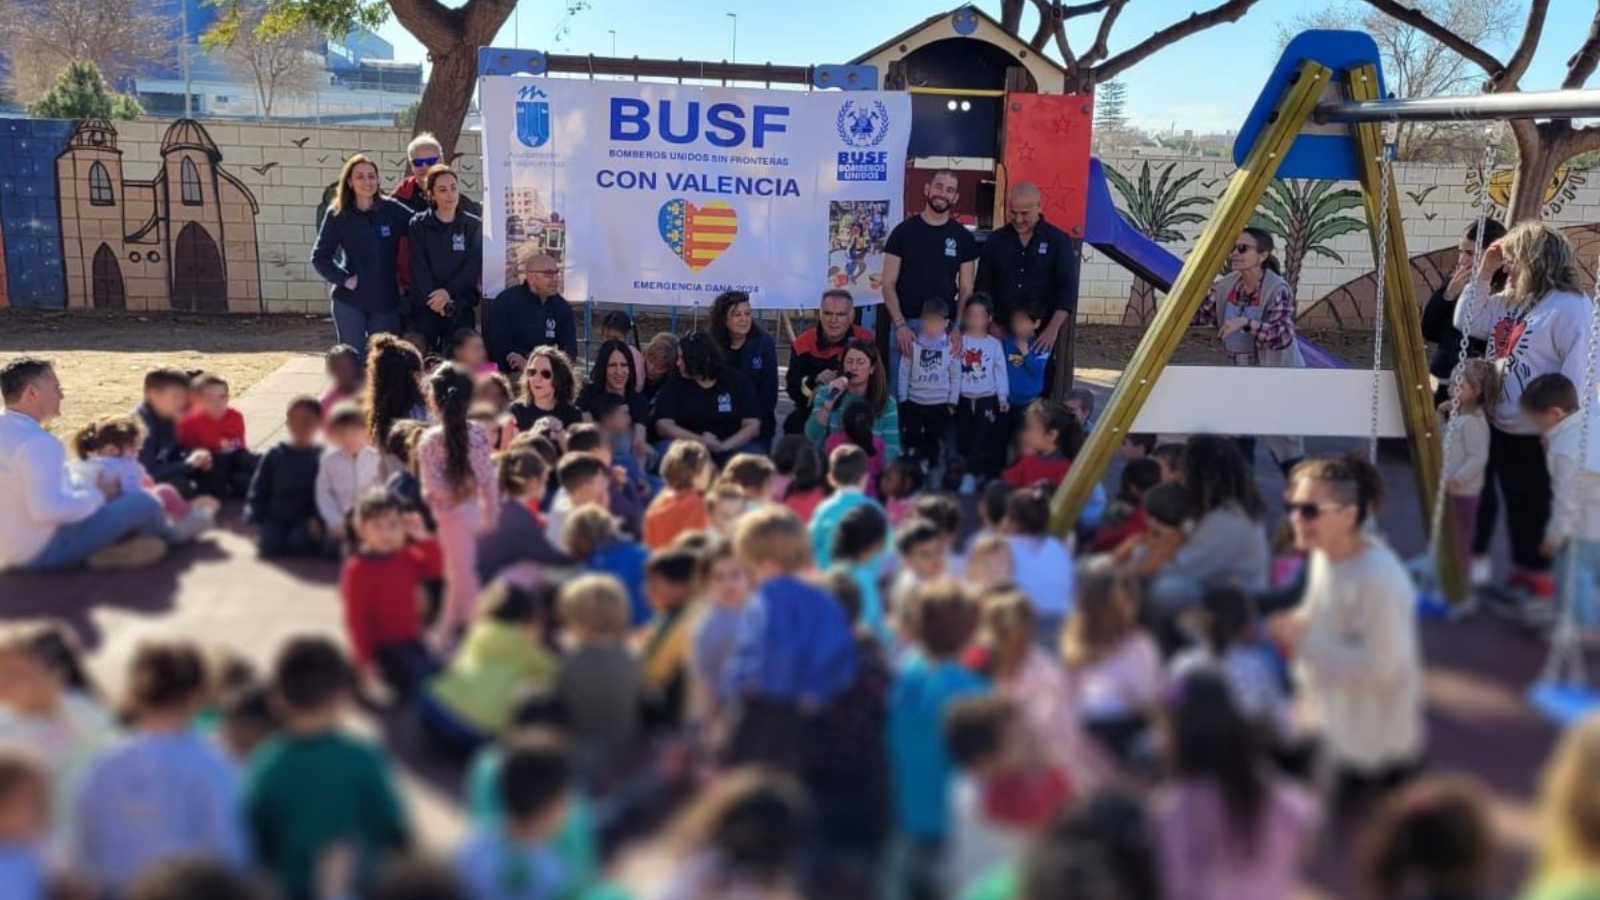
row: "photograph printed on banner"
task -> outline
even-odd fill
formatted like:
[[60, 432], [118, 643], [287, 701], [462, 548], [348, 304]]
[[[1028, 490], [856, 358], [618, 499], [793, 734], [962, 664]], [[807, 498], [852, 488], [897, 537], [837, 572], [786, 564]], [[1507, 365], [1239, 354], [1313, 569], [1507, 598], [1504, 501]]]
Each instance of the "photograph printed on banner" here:
[[827, 282], [831, 288], [856, 289], [864, 287], [874, 294], [881, 290], [885, 243], [887, 238], [890, 201], [886, 199], [868, 200], [831, 201], [829, 207], [828, 239], [829, 243]]
[[567, 224], [559, 212], [549, 209], [542, 192], [537, 187], [513, 186], [504, 190], [505, 206], [505, 285], [510, 286], [522, 280], [522, 272], [531, 258], [538, 255], [550, 256], [565, 268], [567, 244]]

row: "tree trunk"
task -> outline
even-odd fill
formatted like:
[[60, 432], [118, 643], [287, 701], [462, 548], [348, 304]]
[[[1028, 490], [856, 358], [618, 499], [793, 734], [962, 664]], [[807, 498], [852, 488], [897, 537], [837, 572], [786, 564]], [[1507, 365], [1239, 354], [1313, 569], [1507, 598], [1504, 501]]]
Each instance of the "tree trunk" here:
[[454, 152], [470, 105], [477, 75], [477, 48], [463, 43], [442, 56], [436, 52], [431, 53], [432, 70], [421, 98], [412, 133], [430, 132], [437, 138], [447, 159]]
[[1563, 159], [1558, 159], [1556, 146], [1534, 127], [1523, 128], [1519, 127], [1514, 129], [1519, 154], [1511, 190], [1511, 200], [1506, 224], [1541, 220], [1545, 189], [1552, 179], [1557, 166]]

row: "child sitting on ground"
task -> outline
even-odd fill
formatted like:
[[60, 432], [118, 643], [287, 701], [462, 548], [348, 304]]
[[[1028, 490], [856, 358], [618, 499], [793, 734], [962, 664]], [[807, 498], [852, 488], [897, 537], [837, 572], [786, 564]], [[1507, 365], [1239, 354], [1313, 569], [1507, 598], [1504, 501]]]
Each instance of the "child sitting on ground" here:
[[[1496, 895], [1491, 886], [1498, 853], [1495, 833], [1483, 789], [1468, 778], [1449, 775], [1423, 778], [1397, 789], [1381, 801], [1368, 822], [1364, 835], [1363, 874], [1375, 900], [1483, 900]], [[1574, 883], [1574, 892], [1533, 893], [1527, 896], [1545, 898], [1568, 897], [1574, 900], [1582, 895], [1582, 887]]]
[[950, 849], [945, 876], [952, 891], [967, 884], [993, 866], [1015, 861], [1073, 800], [1074, 790], [1068, 773], [1051, 762], [1026, 724], [1021, 710], [1010, 701], [993, 696], [977, 696], [959, 699], [947, 706], [942, 740], [961, 774], [955, 782]]
[[446, 351], [447, 360], [458, 364], [474, 375], [498, 373], [498, 366], [489, 360], [483, 338], [477, 331], [469, 327], [463, 327], [452, 333], [449, 338]]
[[901, 846], [896, 858], [901, 867], [891, 876], [894, 884], [911, 887], [910, 896], [918, 896], [916, 886], [931, 887], [940, 883], [934, 874], [940, 870], [949, 835], [950, 792], [954, 767], [942, 736], [947, 709], [958, 700], [988, 692], [986, 681], [960, 664], [958, 660], [977, 630], [979, 607], [955, 581], [941, 580], [920, 585], [899, 613], [911, 647], [901, 662], [889, 701], [887, 734], [894, 816]]
[[454, 868], [460, 882], [472, 897], [500, 900], [546, 900], [576, 896], [586, 887], [587, 865], [565, 853], [561, 838], [568, 825], [573, 777], [570, 752], [563, 739], [551, 731], [527, 730], [509, 739], [502, 754], [497, 789], [505, 819], [498, 826], [471, 834], [454, 855]]
[[210, 454], [209, 465], [194, 474], [199, 492], [222, 500], [246, 495], [257, 461], [246, 441], [244, 418], [240, 412], [229, 405], [230, 394], [228, 382], [219, 375], [204, 372], [192, 382], [193, 406], [177, 425], [178, 442], [188, 451], [204, 450]]
[[474, 402], [468, 413], [468, 419], [490, 436], [492, 452], [498, 452], [508, 446], [517, 433], [514, 421], [507, 416], [501, 414], [490, 404], [481, 404]]
[[513, 391], [509, 380], [503, 375], [497, 372], [480, 372], [474, 378], [473, 405], [483, 404], [492, 407], [500, 417], [508, 415], [513, 399]]
[[846, 513], [856, 505], [876, 504], [865, 491], [870, 475], [870, 464], [865, 452], [853, 443], [837, 447], [830, 455], [828, 480], [834, 492], [817, 507], [810, 521], [809, 531], [818, 570], [825, 571], [832, 566], [832, 553], [839, 524]]
[[[792, 444], [793, 461], [789, 473], [789, 481], [782, 491], [774, 494], [804, 522], [809, 523], [820, 505], [827, 496], [827, 468], [826, 461], [814, 444], [801, 435], [788, 435], [779, 440], [779, 450], [783, 449], [785, 443], [790, 438], [797, 439]], [[783, 474], [782, 458], [776, 450], [774, 456], [778, 465], [779, 479]]]
[[774, 470], [771, 485], [771, 496], [780, 502], [787, 497], [791, 483], [794, 479], [800, 448], [814, 445], [802, 435], [794, 434], [787, 434], [779, 437], [773, 445], [771, 453], [771, 460]]
[[380, 482], [382, 457], [368, 442], [366, 417], [360, 406], [347, 402], [334, 409], [328, 418], [327, 426], [329, 445], [322, 453], [315, 485], [316, 504], [328, 539], [341, 544], [349, 544], [351, 536], [347, 527], [348, 516], [359, 498]]
[[679, 544], [651, 554], [645, 564], [645, 593], [653, 613], [640, 648], [646, 714], [652, 726], [674, 734], [683, 722], [687, 696], [690, 637], [698, 605], [693, 602], [698, 590], [699, 556]]
[[272, 686], [284, 729], [255, 753], [245, 784], [242, 809], [252, 835], [256, 864], [266, 871], [287, 900], [312, 900], [320, 895], [316, 883], [317, 868], [328, 852], [337, 849], [354, 854], [356, 896], [362, 896], [383, 860], [406, 850], [411, 841], [406, 812], [386, 759], [375, 746], [349, 736], [340, 726], [348, 707], [353, 671], [336, 645], [325, 637], [301, 637], [290, 640], [279, 653], [273, 667]]
[[598, 457], [606, 467], [609, 477], [607, 484], [608, 496], [605, 506], [620, 520], [625, 531], [636, 538], [641, 534], [647, 491], [643, 481], [634, 481], [627, 468], [616, 463], [613, 447], [598, 427], [588, 423], [580, 423], [569, 428], [567, 453], [588, 453]]
[[848, 445], [859, 447], [866, 454], [868, 462], [868, 479], [864, 488], [868, 496], [876, 498], [876, 487], [885, 463], [884, 441], [873, 432], [875, 418], [870, 404], [858, 403], [847, 406], [842, 416], [842, 430], [829, 436], [823, 446], [824, 452], [830, 454], [839, 447]]
[[321, 398], [321, 408], [325, 411], [330, 411], [340, 403], [347, 401], [359, 401], [364, 391], [365, 383], [365, 371], [360, 350], [348, 344], [337, 344], [324, 354], [325, 369], [330, 385]]
[[694, 442], [674, 441], [664, 456], [659, 470], [666, 486], [650, 504], [645, 516], [643, 541], [646, 549], [655, 550], [667, 546], [683, 532], [708, 529], [710, 525], [704, 495], [710, 486], [714, 471], [709, 453], [704, 446]]
[[949, 544], [945, 532], [928, 518], [912, 517], [895, 534], [895, 543], [899, 564], [890, 591], [890, 601], [892, 608], [898, 611], [905, 610], [920, 587], [946, 577], [949, 566]]
[[556, 692], [575, 741], [581, 770], [591, 783], [630, 759], [638, 748], [642, 725], [642, 677], [639, 663], [623, 642], [629, 628], [629, 602], [621, 584], [608, 575], [586, 574], [562, 586], [559, 597], [559, 615], [570, 646], [557, 677]]
[[1063, 643], [1063, 656], [1077, 695], [1077, 704], [1088, 732], [1115, 758], [1127, 763], [1143, 752], [1148, 726], [1164, 685], [1160, 651], [1154, 639], [1138, 627], [1138, 584], [1105, 561], [1092, 561], [1078, 574], [1076, 598]]
[[1042, 486], [1018, 489], [1008, 498], [1002, 528], [1006, 536], [1013, 562], [1014, 582], [1033, 602], [1037, 615], [1039, 632], [1052, 642], [1071, 612], [1071, 599], [1075, 572], [1072, 557], [1064, 542], [1050, 533], [1050, 494]]
[[578, 509], [585, 506], [597, 506], [608, 511], [612, 482], [611, 470], [597, 454], [584, 452], [567, 452], [561, 459], [556, 471], [560, 487], [547, 516], [546, 534], [551, 544], [563, 552], [571, 552], [563, 537], [566, 520]]
[[75, 432], [70, 441], [75, 459], [69, 465], [75, 480], [91, 487], [105, 481], [115, 481], [124, 493], [148, 491], [162, 501], [172, 538], [178, 541], [191, 541], [213, 524], [220, 505], [213, 497], [201, 497], [190, 503], [175, 486], [154, 483], [138, 460], [139, 448], [145, 437], [144, 428], [134, 416], [107, 416], [88, 423]]
[[47, 839], [50, 828], [51, 790], [48, 777], [37, 756], [20, 747], [0, 746], [0, 896], [37, 900], [58, 895], [71, 896], [60, 891], [61, 885], [50, 873]]
[[129, 667], [128, 692], [131, 733], [97, 760], [87, 772], [79, 797], [79, 816], [73, 861], [81, 873], [92, 877], [102, 892], [114, 896], [123, 895], [134, 878], [153, 865], [173, 857], [200, 855], [218, 858], [241, 870], [248, 862], [248, 843], [238, 816], [239, 784], [235, 767], [209, 737], [192, 724], [207, 689], [206, 661], [192, 642], [179, 640], [141, 643]]
[[709, 746], [720, 744], [720, 736], [711, 730], [727, 707], [737, 699], [729, 691], [725, 671], [732, 654], [751, 592], [748, 575], [735, 555], [731, 540], [716, 541], [700, 561], [700, 581], [705, 585], [706, 599], [702, 613], [693, 625], [690, 650], [690, 707], [692, 720], [706, 733], [704, 743]]
[[812, 556], [804, 525], [786, 508], [768, 506], [748, 513], [739, 524], [734, 540], [735, 551], [757, 585], [727, 671], [732, 692], [740, 698], [727, 750], [729, 764], [764, 763], [792, 771], [799, 770], [806, 719], [820, 712], [854, 680], [858, 660], [849, 622], [842, 608], [831, 596], [797, 576], [811, 564]]
[[593, 572], [609, 575], [625, 588], [629, 602], [629, 627], [636, 628], [651, 620], [652, 612], [645, 590], [645, 564], [650, 552], [622, 533], [614, 516], [599, 506], [591, 504], [579, 508], [569, 518], [562, 537], [574, 564]]
[[1094, 394], [1088, 389], [1081, 386], [1070, 389], [1064, 402], [1067, 409], [1077, 420], [1084, 435], [1088, 434], [1093, 429], [1094, 423], [1093, 415], [1096, 404]]
[[602, 393], [589, 400], [590, 411], [598, 428], [610, 451], [613, 464], [622, 467], [627, 473], [627, 483], [638, 495], [642, 503], [652, 492], [652, 480], [644, 473], [647, 459], [653, 458], [653, 452], [642, 439], [643, 423], [634, 422], [628, 399], [609, 393]]
[[972, 542], [968, 551], [963, 579], [964, 584], [979, 597], [988, 589], [1013, 583], [1016, 572], [1014, 559], [1007, 537], [1001, 534], [987, 534], [979, 537]]
[[430, 538], [418, 515], [405, 513], [399, 501], [382, 488], [373, 488], [361, 496], [352, 517], [359, 548], [346, 559], [341, 577], [346, 629], [356, 668], [364, 685], [374, 685], [379, 678], [402, 700], [409, 700], [435, 667], [423, 643], [420, 591], [424, 583], [441, 578], [443, 564], [438, 543]]
[[[1592, 402], [1586, 410], [1573, 383], [1561, 374], [1546, 374], [1531, 380], [1522, 392], [1520, 406], [1545, 436], [1553, 502], [1541, 549], [1546, 556], [1555, 559], [1560, 608], [1574, 610], [1579, 623], [1591, 627], [1600, 622], [1600, 424], [1600, 416]], [[1582, 447], [1585, 414], [1590, 417], [1588, 447]]]
[[385, 487], [405, 503], [408, 511], [421, 513], [431, 530], [433, 525], [430, 512], [422, 499], [420, 481], [417, 476], [416, 457], [416, 447], [426, 429], [425, 424], [417, 420], [403, 419], [396, 421], [391, 427], [388, 438], [382, 450], [383, 457], [394, 469], [383, 482]]
[[1152, 459], [1140, 458], [1127, 461], [1121, 474], [1117, 499], [1111, 506], [1088, 546], [1088, 553], [1109, 553], [1131, 538], [1143, 534], [1146, 527], [1146, 515], [1143, 502], [1146, 493], [1160, 483], [1160, 465]]
[[1203, 669], [1214, 671], [1228, 683], [1237, 711], [1259, 728], [1263, 747], [1276, 750], [1286, 747], [1291, 737], [1291, 706], [1289, 697], [1275, 661], [1262, 643], [1255, 604], [1249, 593], [1235, 586], [1219, 585], [1207, 589], [1199, 609], [1190, 617], [1197, 642], [1173, 658], [1170, 665], [1170, 682], [1176, 684], [1192, 672]]
[[1158, 444], [1151, 452], [1151, 458], [1156, 460], [1161, 469], [1161, 482], [1183, 486], [1186, 479], [1187, 446], [1182, 442]]
[[188, 410], [190, 402], [190, 378], [182, 370], [159, 368], [148, 371], [144, 377], [143, 402], [133, 410], [144, 426], [146, 434], [137, 458], [148, 474], [158, 484], [167, 484], [177, 488], [186, 499], [195, 495], [197, 488], [194, 477], [211, 464], [211, 454], [204, 450], [185, 450], [179, 440], [177, 430], [178, 421]]
[[472, 749], [505, 730], [519, 696], [531, 688], [553, 682], [559, 662], [542, 641], [546, 611], [553, 609], [554, 587], [523, 588], [500, 583], [486, 589], [477, 619], [473, 622], [459, 652], [428, 685], [419, 705], [422, 721], [432, 735], [450, 749]]
[[966, 560], [959, 552], [958, 539], [963, 526], [964, 516], [963, 505], [955, 495], [944, 493], [918, 495], [913, 501], [909, 518], [925, 520], [935, 526], [944, 544], [944, 554], [947, 560], [945, 571], [953, 576], [963, 570]]
[[1054, 488], [1065, 478], [1083, 442], [1083, 434], [1076, 418], [1063, 404], [1042, 400], [1030, 405], [1026, 410], [1019, 442], [1021, 458], [1003, 473], [1002, 478], [1009, 485], [1020, 488], [1042, 483]]
[[747, 453], [738, 453], [722, 469], [720, 481], [738, 488], [751, 505], [758, 505], [774, 501], [776, 495], [774, 489], [776, 471], [772, 461], [765, 457]]
[[852, 623], [866, 626], [883, 647], [891, 646], [888, 609], [883, 599], [881, 585], [883, 558], [889, 535], [888, 521], [883, 511], [875, 506], [863, 503], [850, 509], [843, 518], [836, 534], [833, 556], [834, 565], [848, 570], [860, 595], [860, 613]]
[[1119, 448], [1119, 456], [1125, 462], [1147, 459], [1151, 459], [1158, 440], [1157, 435], [1146, 433], [1136, 433], [1125, 436]]
[[539, 501], [545, 493], [547, 468], [543, 459], [533, 449], [519, 448], [502, 452], [496, 458], [501, 497], [500, 513], [495, 528], [479, 537], [477, 557], [480, 581], [486, 585], [501, 577], [507, 577], [524, 586], [530, 585], [539, 579], [545, 567], [561, 569], [572, 565], [571, 559], [548, 541], [544, 520], [538, 511]]
[[251, 483], [246, 506], [246, 520], [258, 529], [258, 551], [263, 559], [320, 555], [326, 546], [327, 532], [317, 506], [317, 487], [322, 449], [315, 441], [322, 419], [321, 403], [308, 395], [291, 400], [286, 415], [287, 438], [271, 447], [263, 456]]
[[922, 489], [925, 477], [921, 466], [914, 460], [903, 457], [898, 457], [886, 466], [879, 480], [876, 496], [880, 497], [891, 527], [896, 527], [910, 517], [912, 502]]
[[717, 536], [731, 539], [735, 527], [739, 519], [751, 506], [744, 492], [737, 486], [725, 481], [721, 481], [712, 487], [705, 497], [705, 503], [710, 521], [710, 532]]

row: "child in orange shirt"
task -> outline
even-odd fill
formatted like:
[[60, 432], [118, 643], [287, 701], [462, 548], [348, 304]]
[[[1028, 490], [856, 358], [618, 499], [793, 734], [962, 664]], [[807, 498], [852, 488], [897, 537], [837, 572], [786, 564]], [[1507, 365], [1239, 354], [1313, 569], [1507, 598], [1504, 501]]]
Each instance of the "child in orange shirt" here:
[[644, 519], [644, 543], [647, 549], [654, 551], [670, 545], [680, 533], [693, 530], [707, 530], [711, 526], [703, 495], [709, 488], [713, 472], [710, 455], [704, 446], [694, 442], [678, 441], [671, 444], [659, 468], [667, 487], [649, 504]]

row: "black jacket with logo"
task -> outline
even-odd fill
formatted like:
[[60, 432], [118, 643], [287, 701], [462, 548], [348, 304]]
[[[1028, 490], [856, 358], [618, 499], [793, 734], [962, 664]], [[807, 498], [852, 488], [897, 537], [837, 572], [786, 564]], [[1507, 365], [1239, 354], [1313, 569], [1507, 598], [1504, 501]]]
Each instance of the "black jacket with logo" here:
[[458, 211], [453, 221], [445, 224], [432, 209], [412, 217], [408, 234], [410, 294], [413, 315], [427, 311], [427, 298], [435, 289], [444, 288], [457, 306], [458, 311], [475, 308], [481, 296], [479, 282], [482, 269], [481, 220], [473, 215]]
[[576, 327], [575, 316], [569, 303], [559, 294], [553, 295], [542, 302], [524, 282], [508, 288], [495, 297], [489, 312], [485, 338], [490, 360], [500, 366], [503, 371], [512, 371], [506, 357], [513, 353], [526, 357], [534, 347], [549, 345], [559, 347], [570, 357], [576, 359]]

